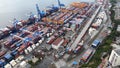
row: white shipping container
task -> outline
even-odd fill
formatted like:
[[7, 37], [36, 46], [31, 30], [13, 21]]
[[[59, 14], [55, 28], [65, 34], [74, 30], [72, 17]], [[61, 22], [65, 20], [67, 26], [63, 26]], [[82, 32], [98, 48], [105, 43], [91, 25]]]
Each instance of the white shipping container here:
[[36, 46], [39, 46], [39, 43], [36, 43]]
[[56, 30], [52, 29], [52, 33]]
[[95, 22], [96, 26], [100, 26], [102, 22], [102, 19], [99, 19]]
[[42, 42], [42, 40], [39, 40], [39, 44], [43, 43]]
[[22, 55], [17, 58], [20, 60], [20, 61], [24, 59], [24, 56]]
[[17, 63], [16, 64], [15, 60], [13, 60], [9, 63], [12, 64], [10, 65], [14, 67]]
[[16, 58], [15, 60], [18, 64], [20, 62], [19, 58]]
[[26, 61], [22, 61], [20, 64], [20, 67], [25, 67], [27, 65]]
[[3, 67], [6, 68], [11, 68], [13, 67], [9, 64], [7, 64]]
[[32, 47], [34, 49], [37, 47], [33, 44]]
[[30, 53], [33, 49], [29, 46], [27, 49]]
[[50, 37], [50, 33], [47, 33], [47, 37]]
[[25, 54], [28, 54], [28, 50], [26, 49], [24, 50]]
[[42, 38], [42, 41], [44, 41], [44, 38]]
[[52, 34], [54, 33], [50, 33], [50, 37]]

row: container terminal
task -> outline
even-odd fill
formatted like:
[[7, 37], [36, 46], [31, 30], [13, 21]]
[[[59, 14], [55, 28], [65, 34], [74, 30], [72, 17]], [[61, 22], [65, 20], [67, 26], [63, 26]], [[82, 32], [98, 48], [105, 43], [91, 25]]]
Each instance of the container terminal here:
[[[38, 65], [39, 68], [48, 68], [50, 65], [51, 64], [53, 63], [59, 66], [56, 68], [60, 68], [59, 65], [59, 61], [63, 60], [66, 64], [66, 65], [70, 62], [67, 60], [71, 59], [71, 60], [80, 55], [81, 54], [82, 54], [80, 59], [79, 57], [79, 61], [81, 61], [81, 63], [86, 63], [88, 62], [90, 57], [94, 54], [95, 50], [98, 46], [101, 41], [100, 39], [97, 39], [93, 41], [90, 45], [88, 44], [91, 39], [93, 39], [96, 34], [103, 28], [103, 24], [106, 19], [107, 19], [106, 14], [106, 12], [102, 9], [105, 8], [101, 5], [97, 3], [78, 2], [74, 2], [72, 3], [68, 6], [67, 7], [58, 0], [58, 3], [59, 7], [57, 7], [53, 5], [45, 10], [46, 11], [41, 11], [38, 4], [36, 4], [36, 8], [38, 13], [39, 14], [35, 15], [31, 12], [28, 20], [21, 20], [19, 21], [16, 19], [13, 20], [13, 25], [9, 26], [9, 25], [5, 28], [0, 30], [0, 68], [29, 68], [29, 66], [28, 62], [32, 59], [32, 62], [37, 62], [35, 61], [39, 60], [44, 62], [48, 64], [46, 65], [42, 65], [42, 63], [40, 64], [41, 66]], [[51, 59], [51, 61], [46, 59]], [[48, 67], [44, 67], [44, 66], [48, 66]], [[51, 62], [46, 62], [49, 61]], [[68, 66], [69, 67], [70, 63]]]

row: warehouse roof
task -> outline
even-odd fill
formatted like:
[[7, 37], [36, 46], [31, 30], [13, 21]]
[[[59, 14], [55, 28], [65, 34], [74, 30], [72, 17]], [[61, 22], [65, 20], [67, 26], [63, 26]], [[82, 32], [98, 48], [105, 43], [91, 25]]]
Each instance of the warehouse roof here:
[[114, 50], [119, 56], [120, 54], [120, 49], [116, 49]]
[[57, 45], [56, 46], [64, 39], [60, 38], [57, 38], [53, 43], [53, 45]]

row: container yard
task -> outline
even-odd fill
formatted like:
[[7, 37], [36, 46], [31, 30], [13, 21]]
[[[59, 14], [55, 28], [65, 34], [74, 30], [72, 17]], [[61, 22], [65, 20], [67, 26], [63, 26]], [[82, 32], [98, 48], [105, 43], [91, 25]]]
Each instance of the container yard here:
[[[72, 58], [74, 57], [69, 55], [74, 55], [76, 56], [83, 52], [83, 51], [85, 48], [85, 39], [84, 39], [87, 34], [87, 32], [90, 36], [93, 35], [93, 32], [98, 30], [98, 29], [101, 25], [105, 14], [104, 12], [100, 12], [101, 8], [101, 6], [97, 4], [93, 4], [84, 2], [73, 2], [70, 6], [64, 7], [62, 6], [65, 6], [58, 1], [59, 7], [52, 6], [52, 7], [41, 12], [38, 4], [36, 4], [36, 8], [38, 13], [38, 17], [34, 16], [31, 12], [30, 15], [30, 16], [28, 20], [23, 20], [19, 21], [16, 19], [13, 20], [13, 25], [9, 26], [8, 26], [0, 31], [0, 40], [5, 42], [0, 43], [2, 44], [1, 49], [5, 49], [0, 52], [0, 68], [13, 68], [19, 65], [20, 67], [22, 66], [26, 66], [28, 61], [28, 57], [34, 57], [32, 56], [38, 57], [42, 62], [46, 56], [49, 57], [49, 55], [53, 57], [53, 61], [56, 61], [63, 57], [64, 60], [68, 59], [69, 57], [73, 57]], [[84, 61], [82, 62], [87, 62], [89, 58], [92, 54], [95, 51], [91, 49], [87, 49], [87, 51], [85, 52], [80, 60]], [[92, 45], [92, 46], [96, 48], [98, 46], [99, 42], [95, 40]]]
[[86, 63], [84, 62], [88, 62], [91, 56], [92, 54], [93, 56], [93, 51], [94, 53], [93, 49], [88, 49], [83, 55], [81, 59], [82, 61], [82, 62]]

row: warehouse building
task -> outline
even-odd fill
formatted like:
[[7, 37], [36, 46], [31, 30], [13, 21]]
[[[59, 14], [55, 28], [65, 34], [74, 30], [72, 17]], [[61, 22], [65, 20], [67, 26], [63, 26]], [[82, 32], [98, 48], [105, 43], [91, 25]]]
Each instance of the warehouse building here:
[[116, 67], [120, 66], [120, 49], [115, 49], [113, 50], [112, 50], [109, 60], [109, 61], [112, 66], [112, 67]]
[[52, 44], [52, 48], [58, 50], [58, 49], [64, 41], [65, 40], [61, 38], [57, 38]]

